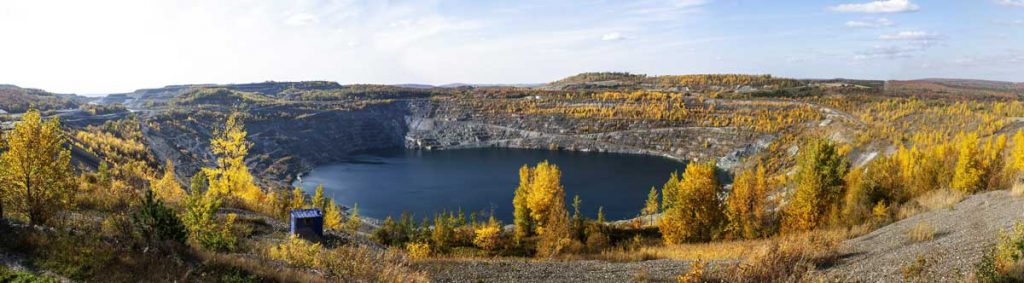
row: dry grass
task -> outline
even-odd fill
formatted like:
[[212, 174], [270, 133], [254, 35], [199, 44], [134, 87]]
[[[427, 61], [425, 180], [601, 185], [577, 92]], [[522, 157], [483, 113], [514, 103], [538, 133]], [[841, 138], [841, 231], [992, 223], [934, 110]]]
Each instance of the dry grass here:
[[731, 271], [725, 273], [723, 281], [740, 282], [801, 282], [808, 279], [808, 277], [817, 267], [835, 262], [839, 256], [839, 247], [842, 241], [850, 236], [850, 232], [846, 230], [819, 230], [800, 234], [781, 236], [773, 239], [756, 250]]
[[[319, 275], [299, 269], [271, 264], [266, 261], [260, 259], [247, 256], [230, 254], [223, 254], [199, 250], [195, 250], [196, 254], [204, 263], [204, 265], [219, 265], [236, 267], [245, 270], [262, 278], [277, 282], [330, 282], [327, 279]], [[187, 276], [183, 281], [188, 282]]]
[[1010, 190], [1010, 194], [1013, 196], [1024, 196], [1024, 183], [1019, 180], [1013, 184]]
[[620, 248], [607, 250], [591, 257], [593, 259], [597, 259], [616, 262], [626, 262], [659, 259], [692, 260], [735, 260], [740, 259], [752, 250], [768, 243], [768, 240], [744, 240], [742, 241], [732, 241], [670, 245], [657, 244], [644, 246], [632, 249], [624, 248]]
[[914, 243], [925, 242], [934, 239], [935, 234], [936, 230], [930, 223], [922, 222], [917, 224], [907, 231], [907, 236], [910, 241]]
[[917, 214], [933, 210], [954, 208], [953, 207], [967, 196], [962, 192], [949, 189], [940, 189], [930, 191], [902, 205], [898, 213], [898, 219], [903, 219], [908, 218]]
[[691, 266], [688, 272], [681, 275], [677, 278], [677, 282], [682, 283], [699, 283], [706, 282], [710, 281], [705, 271], [707, 264], [704, 260], [696, 260]]

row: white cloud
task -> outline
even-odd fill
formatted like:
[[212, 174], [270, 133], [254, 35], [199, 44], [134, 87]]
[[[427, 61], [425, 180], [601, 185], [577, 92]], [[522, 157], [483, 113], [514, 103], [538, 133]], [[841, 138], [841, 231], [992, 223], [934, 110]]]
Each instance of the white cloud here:
[[852, 28], [878, 28], [892, 26], [896, 24], [894, 22], [886, 18], [880, 18], [872, 20], [852, 21], [846, 22], [845, 26]]
[[308, 25], [315, 24], [319, 22], [319, 18], [315, 15], [307, 13], [294, 13], [287, 18], [284, 23], [290, 26], [303, 26]]
[[[907, 0], [881, 0], [865, 3], [854, 3], [838, 5], [830, 8], [830, 10], [837, 12], [850, 13], [896, 13], [911, 12], [919, 10], [919, 6]], [[1003, 1], [1017, 1], [1015, 0], [1000, 0]]]
[[997, 3], [1001, 5], [1007, 6], [1020, 7], [1024, 7], [1024, 0], [996, 0]]
[[621, 33], [617, 32], [611, 32], [613, 33], [609, 33], [602, 35], [601, 40], [606, 41], [616, 41], [625, 39], [625, 38]]
[[890, 59], [909, 58], [928, 48], [924, 45], [907, 44], [909, 45], [875, 46], [854, 56], [854, 59], [860, 60], [879, 59]]
[[904, 31], [896, 33], [880, 35], [879, 39], [886, 40], [903, 40], [924, 41], [935, 40], [939, 39], [939, 35], [936, 33], [931, 33], [923, 31]]

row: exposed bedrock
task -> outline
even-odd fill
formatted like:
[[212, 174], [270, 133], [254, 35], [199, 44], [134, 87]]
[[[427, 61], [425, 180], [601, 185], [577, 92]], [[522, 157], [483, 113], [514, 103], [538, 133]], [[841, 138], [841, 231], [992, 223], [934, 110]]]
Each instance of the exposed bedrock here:
[[[253, 118], [246, 121], [246, 128], [253, 145], [248, 162], [252, 170], [268, 185], [287, 186], [297, 176], [317, 166], [346, 160], [355, 154], [370, 150], [405, 147], [413, 149], [434, 150], [491, 147], [546, 149], [655, 155], [679, 160], [718, 161], [720, 166], [731, 167], [741, 158], [760, 150], [768, 140], [740, 129], [725, 127], [718, 128], [696, 127], [645, 128], [642, 124], [626, 130], [585, 134], [569, 134], [536, 126], [537, 122], [514, 116], [508, 119], [480, 118], [465, 110], [438, 107], [438, 102], [430, 100], [407, 100], [369, 106], [355, 110], [307, 110], [300, 107], [277, 107], [251, 111]], [[176, 162], [179, 176], [190, 177], [202, 166], [213, 166], [214, 159], [209, 150], [209, 142], [214, 126], [219, 126], [222, 120], [155, 119], [159, 127], [147, 129], [148, 142], [161, 160], [171, 159]], [[292, 118], [272, 118], [280, 112], [292, 113]], [[558, 123], [573, 123], [570, 119]], [[568, 124], [557, 127], [572, 127]]]

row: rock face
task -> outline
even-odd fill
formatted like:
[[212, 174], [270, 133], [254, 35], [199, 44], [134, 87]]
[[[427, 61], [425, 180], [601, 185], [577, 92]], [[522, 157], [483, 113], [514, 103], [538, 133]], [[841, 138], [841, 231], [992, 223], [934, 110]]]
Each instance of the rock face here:
[[[377, 103], [354, 108], [340, 108], [328, 103], [287, 103], [256, 107], [246, 110], [246, 129], [253, 144], [248, 161], [251, 170], [269, 185], [287, 186], [299, 175], [319, 165], [342, 161], [358, 153], [376, 149], [399, 148], [434, 150], [492, 147], [564, 150], [588, 152], [605, 152], [654, 155], [684, 161], [717, 161], [724, 166], [732, 166], [742, 157], [763, 149], [772, 139], [731, 127], [679, 127], [650, 125], [642, 122], [622, 125], [615, 130], [593, 133], [573, 131], [576, 121], [562, 117], [542, 117], [510, 115], [489, 116], [436, 99], [407, 99]], [[198, 110], [174, 110], [150, 115], [151, 126], [145, 129], [148, 143], [160, 160], [175, 160], [180, 178], [188, 178], [203, 166], [214, 166], [215, 157], [209, 152], [209, 140], [231, 110], [226, 107], [217, 108], [200, 105]]]
[[[314, 166], [343, 160], [355, 153], [369, 150], [402, 147], [408, 130], [405, 121], [407, 109], [402, 102], [367, 106], [363, 109], [342, 111], [311, 111], [289, 108], [278, 108], [250, 111], [252, 118], [246, 119], [248, 139], [253, 145], [247, 160], [252, 171], [270, 185], [288, 186], [297, 174], [310, 170]], [[174, 160], [180, 177], [188, 177], [198, 171], [201, 166], [214, 166], [215, 158], [209, 150], [209, 141], [216, 129], [222, 125], [224, 117], [192, 117], [186, 113], [160, 115], [150, 120], [157, 126], [145, 128], [147, 142], [161, 160]], [[293, 117], [281, 118], [269, 116], [281, 112], [293, 113]]]

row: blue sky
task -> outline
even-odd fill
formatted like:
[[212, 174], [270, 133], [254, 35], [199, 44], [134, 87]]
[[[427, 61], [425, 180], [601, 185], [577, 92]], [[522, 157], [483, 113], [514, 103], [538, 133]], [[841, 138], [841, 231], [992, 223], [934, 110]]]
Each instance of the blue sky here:
[[585, 71], [625, 71], [650, 74], [725, 73], [765, 73], [798, 78], [830, 78], [901, 79], [947, 77], [1024, 81], [1024, 0], [849, 0], [781, 1], [756, 0], [522, 1], [380, 1], [254, 1], [162, 1], [148, 0], [90, 1], [11, 0], [0, 2], [0, 32], [6, 40], [0, 46], [0, 82], [63, 92], [90, 94], [131, 91], [138, 88], [187, 83], [234, 83], [273, 80], [329, 80], [344, 83], [541, 83]]

